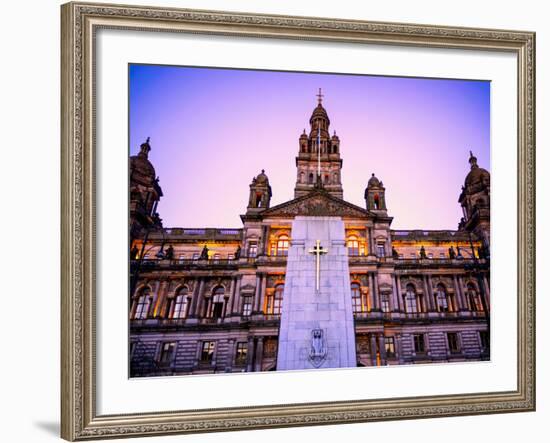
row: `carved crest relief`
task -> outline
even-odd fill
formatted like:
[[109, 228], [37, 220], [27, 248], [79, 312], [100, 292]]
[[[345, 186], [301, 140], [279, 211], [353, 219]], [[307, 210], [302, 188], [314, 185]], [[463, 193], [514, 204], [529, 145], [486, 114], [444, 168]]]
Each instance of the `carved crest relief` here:
[[272, 208], [264, 213], [264, 216], [289, 216], [289, 217], [301, 215], [320, 216], [345, 216], [363, 218], [367, 217], [367, 212], [361, 208], [344, 201], [340, 201], [322, 194], [318, 194], [302, 199], [297, 199]]

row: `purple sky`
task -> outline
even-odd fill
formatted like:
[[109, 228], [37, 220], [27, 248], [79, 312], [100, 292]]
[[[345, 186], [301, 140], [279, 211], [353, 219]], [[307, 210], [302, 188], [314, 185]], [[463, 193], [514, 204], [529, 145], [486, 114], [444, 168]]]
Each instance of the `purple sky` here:
[[295, 158], [298, 152], [298, 139], [304, 128], [308, 129], [310, 116], [317, 103], [316, 94], [321, 87], [325, 96], [323, 103], [331, 121], [330, 132], [336, 131], [341, 140], [342, 178], [345, 200], [364, 207], [363, 192], [372, 172], [385, 183], [388, 214], [394, 217], [392, 229], [455, 229], [462, 214], [457, 200], [468, 169], [469, 149], [477, 156], [479, 165], [490, 171], [490, 82], [472, 81], [218, 69], [136, 65], [129, 65], [130, 117], [130, 155], [139, 153], [139, 145], [150, 135], [152, 149], [149, 157], [156, 169], [164, 194], [158, 208], [165, 227], [242, 227], [239, 215], [245, 212], [252, 178], [265, 168], [273, 191], [272, 206], [292, 199], [296, 176]]

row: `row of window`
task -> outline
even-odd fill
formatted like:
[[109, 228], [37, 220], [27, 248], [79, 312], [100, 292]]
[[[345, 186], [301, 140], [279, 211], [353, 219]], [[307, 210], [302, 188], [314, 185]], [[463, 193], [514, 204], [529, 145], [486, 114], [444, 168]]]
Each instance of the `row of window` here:
[[[216, 342], [211, 340], [200, 342], [199, 361], [204, 364], [208, 364], [212, 363], [215, 354]], [[174, 359], [176, 347], [176, 342], [164, 342], [161, 345], [158, 361], [162, 365], [170, 365]], [[427, 335], [422, 333], [412, 334], [412, 344], [415, 355], [423, 355], [427, 353], [428, 347], [428, 342]], [[447, 345], [448, 349], [451, 354], [460, 354], [462, 351], [462, 346], [460, 333], [456, 332], [447, 332], [446, 337]], [[244, 341], [236, 343], [234, 359], [234, 365], [245, 365], [247, 360], [248, 343]], [[384, 337], [384, 348], [386, 357], [391, 358], [396, 357], [396, 346], [394, 337], [390, 336]], [[370, 349], [369, 340], [365, 336], [366, 340], [357, 339], [357, 353], [379, 353], [379, 349]], [[489, 336], [487, 331], [479, 331], [480, 348], [483, 353], [489, 349]], [[374, 344], [378, 347], [377, 340]]]
[[[176, 341], [162, 342], [160, 346], [160, 351], [157, 358], [159, 365], [164, 366], [168, 366], [174, 361], [176, 350]], [[208, 364], [212, 363], [215, 354], [216, 342], [209, 340], [200, 342], [199, 359], [199, 363]], [[234, 365], [242, 365], [246, 364], [247, 358], [248, 345], [247, 342], [237, 342], [235, 350], [234, 361]], [[134, 351], [135, 343], [131, 343], [131, 355]]]
[[[199, 316], [212, 319], [223, 318], [225, 313], [228, 299], [225, 295], [225, 290], [223, 286], [218, 286], [214, 288], [210, 297], [205, 298], [205, 304]], [[178, 290], [175, 297], [167, 300], [166, 313], [166, 318], [177, 319], [184, 319], [188, 317], [191, 303], [191, 295], [187, 287], [184, 286]], [[153, 296], [149, 287], [145, 287], [141, 289], [138, 297], [134, 300], [133, 313], [132, 319], [147, 319], [153, 315]], [[284, 288], [284, 284], [277, 284], [272, 292], [266, 294], [264, 309], [264, 313], [270, 315], [278, 315], [281, 313]], [[243, 316], [250, 316], [252, 312], [253, 296], [242, 296], [242, 306], [240, 311]]]
[[[211, 296], [206, 298], [203, 312], [199, 313], [201, 317], [217, 319], [224, 318], [228, 300], [223, 286], [216, 286], [213, 290]], [[191, 295], [187, 287], [183, 287], [178, 290], [175, 297], [167, 300], [166, 317], [174, 319], [183, 319], [188, 317], [191, 300]], [[416, 291], [414, 284], [408, 283], [403, 298], [405, 312], [413, 314], [427, 312], [427, 308], [424, 296]], [[433, 296], [434, 306], [438, 312], [456, 312], [458, 308], [455, 296], [447, 291], [444, 285], [440, 283], [436, 287]], [[133, 319], [145, 319], [151, 316], [153, 296], [149, 287], [143, 287], [134, 302], [133, 313]], [[263, 312], [268, 315], [281, 315], [284, 288], [284, 284], [277, 284], [274, 289], [266, 294]], [[362, 313], [369, 312], [371, 308], [366, 292], [362, 291], [359, 283], [351, 282], [352, 309], [354, 313]], [[468, 283], [466, 289], [466, 297], [467, 308], [472, 311], [482, 312], [484, 309], [481, 297], [473, 283]], [[243, 316], [250, 316], [252, 311], [253, 296], [242, 296], [242, 306], [240, 311]], [[381, 294], [380, 303], [382, 312], [391, 312], [389, 294]]]
[[[454, 354], [458, 354], [462, 352], [461, 334], [457, 332], [448, 332], [446, 335], [447, 347], [450, 353]], [[414, 353], [418, 355], [426, 354], [428, 346], [426, 334], [413, 334], [412, 336]], [[478, 331], [481, 351], [484, 352], [489, 349], [489, 336], [487, 331]]]

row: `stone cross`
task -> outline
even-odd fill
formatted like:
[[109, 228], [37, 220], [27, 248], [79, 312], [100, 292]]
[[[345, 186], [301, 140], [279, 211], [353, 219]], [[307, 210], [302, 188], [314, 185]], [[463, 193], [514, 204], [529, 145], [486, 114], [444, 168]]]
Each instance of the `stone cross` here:
[[329, 252], [320, 245], [320, 240], [316, 240], [316, 243], [314, 248], [309, 250], [309, 253], [317, 255], [316, 256], [316, 291], [319, 292], [320, 288], [320, 258], [321, 254], [325, 254]]

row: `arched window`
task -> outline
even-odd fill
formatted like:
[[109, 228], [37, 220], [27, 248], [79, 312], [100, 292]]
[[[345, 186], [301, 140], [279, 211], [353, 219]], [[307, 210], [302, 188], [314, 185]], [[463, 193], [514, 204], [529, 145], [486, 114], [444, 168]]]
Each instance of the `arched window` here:
[[467, 297], [470, 310], [475, 311], [483, 311], [483, 308], [480, 296], [476, 288], [473, 283], [468, 283], [467, 288]]
[[406, 288], [405, 297], [405, 309], [407, 313], [416, 313], [420, 312], [421, 308], [417, 294], [415, 288], [413, 284], [407, 284]]
[[187, 317], [188, 311], [189, 300], [187, 287], [183, 287], [178, 290], [178, 292], [176, 296], [172, 314], [172, 318], [177, 319], [182, 319]]
[[300, 171], [300, 175], [299, 182], [301, 183], [305, 183], [305, 175], [303, 171], [301, 173]]
[[135, 301], [134, 319], [146, 319], [148, 316], [150, 307], [152, 302], [152, 298], [151, 291], [149, 287], [145, 287], [140, 290], [140, 292], [138, 297]]
[[289, 238], [288, 236], [283, 234], [278, 237], [276, 245], [276, 255], [279, 256], [287, 256], [288, 254], [289, 242]]
[[313, 184], [314, 182], [314, 177], [313, 173], [310, 173], [309, 176], [309, 184]]
[[378, 194], [375, 194], [373, 199], [374, 201], [374, 209], [380, 209], [380, 199]]
[[333, 175], [333, 181], [336, 185], [338, 182], [338, 175], [339, 174], [335, 173]]
[[354, 281], [351, 285], [352, 302], [353, 312], [358, 313], [367, 312], [367, 304], [366, 304], [359, 284]]
[[359, 242], [356, 236], [349, 236], [347, 240], [348, 255], [352, 256], [356, 256], [359, 255]]
[[327, 174], [325, 175], [324, 176], [324, 184], [328, 184], [329, 182], [329, 175]]
[[275, 315], [280, 315], [281, 313], [283, 297], [284, 289], [284, 284], [276, 284], [274, 291], [270, 293], [267, 297], [266, 304], [266, 314]]
[[439, 312], [449, 312], [453, 311], [452, 301], [450, 300], [450, 296], [448, 295], [444, 285], [440, 283], [437, 285], [436, 290], [434, 295], [436, 307]]

